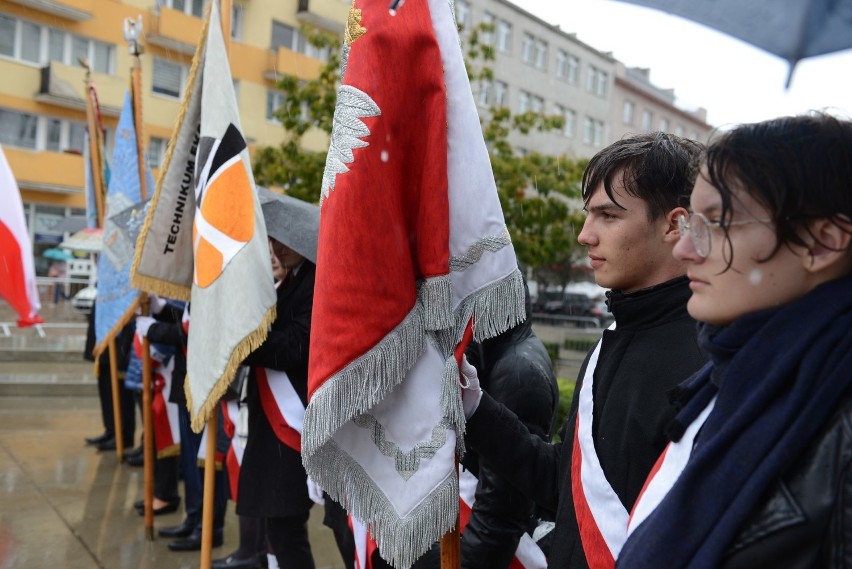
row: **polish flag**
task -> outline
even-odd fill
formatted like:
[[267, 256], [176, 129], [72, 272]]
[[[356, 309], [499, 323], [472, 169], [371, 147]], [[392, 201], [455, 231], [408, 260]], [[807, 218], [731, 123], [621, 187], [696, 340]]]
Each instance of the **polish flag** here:
[[0, 208], [0, 296], [7, 301], [18, 314], [17, 324], [21, 327], [30, 326], [44, 321], [37, 313], [41, 307], [38, 298], [32, 248], [28, 234], [20, 192], [4, 153], [0, 146], [0, 204], [4, 204]]

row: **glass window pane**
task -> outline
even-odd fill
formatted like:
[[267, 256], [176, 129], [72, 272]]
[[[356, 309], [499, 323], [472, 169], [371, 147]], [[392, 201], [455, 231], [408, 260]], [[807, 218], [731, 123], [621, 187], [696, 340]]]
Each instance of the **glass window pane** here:
[[173, 0], [172, 3], [172, 8], [181, 12], [185, 11], [185, 1], [183, 0]]
[[284, 47], [288, 49], [293, 49], [295, 30], [293, 27], [277, 22], [272, 21], [272, 32], [270, 49], [275, 51], [280, 47]]
[[60, 119], [48, 119], [47, 132], [46, 149], [50, 151], [58, 152], [60, 149], [61, 123]]
[[153, 84], [152, 88], [153, 92], [175, 97], [180, 97], [181, 91], [181, 66], [158, 58], [154, 58], [153, 73]]
[[0, 14], [0, 54], [12, 57], [14, 56], [14, 50], [16, 26], [16, 19]]
[[203, 0], [190, 0], [191, 4], [190, 5], [191, 14], [199, 18], [203, 16]]
[[69, 141], [67, 149], [81, 153], [83, 152], [86, 127], [83, 123], [71, 122], [69, 126]]
[[28, 62], [37, 63], [41, 63], [40, 54], [40, 42], [41, 26], [29, 22], [21, 21], [21, 28], [22, 33], [21, 40], [21, 59]]
[[93, 69], [94, 71], [106, 74], [110, 74], [112, 70], [110, 64], [112, 48], [109, 44], [95, 41], [94, 44], [94, 56]]
[[80, 60], [84, 60], [90, 63], [89, 60], [89, 39], [74, 36], [72, 39], [72, 57], [69, 65], [76, 66]]
[[65, 42], [65, 33], [59, 30], [53, 29], [49, 29], [49, 50], [48, 57], [50, 61], [55, 61], [64, 62]]

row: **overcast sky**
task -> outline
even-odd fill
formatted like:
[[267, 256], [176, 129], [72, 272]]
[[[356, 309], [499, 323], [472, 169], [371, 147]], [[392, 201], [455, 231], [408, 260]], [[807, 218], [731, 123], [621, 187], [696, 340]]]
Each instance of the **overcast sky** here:
[[512, 0], [519, 6], [567, 32], [574, 32], [580, 40], [603, 52], [612, 52], [615, 58], [629, 66], [650, 67], [652, 83], [663, 88], [674, 88], [679, 104], [688, 107], [705, 107], [708, 111], [708, 121], [716, 126], [759, 121], [783, 115], [826, 109], [846, 117], [852, 117], [852, 50], [799, 62], [795, 69], [790, 90], [784, 90], [789, 66], [784, 60], [728, 36], [675, 16], [613, 0]]

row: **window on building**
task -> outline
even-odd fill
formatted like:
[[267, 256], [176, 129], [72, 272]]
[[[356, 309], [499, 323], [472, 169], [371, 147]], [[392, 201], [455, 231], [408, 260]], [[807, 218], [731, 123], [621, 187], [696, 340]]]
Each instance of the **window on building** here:
[[561, 49], [557, 49], [555, 58], [556, 64], [556, 75], [558, 78], [565, 79], [567, 78], [567, 66], [568, 56], [567, 52]]
[[470, 29], [471, 9], [470, 4], [464, 0], [455, 0], [455, 8], [456, 22], [460, 29], [465, 30]]
[[483, 28], [480, 35], [480, 38], [483, 44], [489, 45], [493, 45], [496, 37], [496, 17], [492, 14], [488, 12], [484, 12], [482, 19]]
[[115, 49], [114, 45], [67, 33], [65, 31], [25, 20], [22, 20], [0, 14], [0, 55], [4, 55], [20, 61], [43, 66], [50, 61], [59, 61], [68, 65], [77, 66], [79, 58], [88, 61], [94, 71], [113, 75], [115, 71]]
[[[81, 122], [73, 122], [69, 121], [68, 126], [68, 141], [65, 149], [83, 154], [86, 137], [86, 132], [87, 128], [85, 124]], [[105, 134], [105, 141], [106, 139], [106, 132]]]
[[562, 134], [566, 137], [570, 138], [574, 136], [574, 132], [576, 116], [576, 112], [558, 104], [554, 108], [555, 114], [562, 116], [564, 120], [564, 124], [562, 130]]
[[684, 128], [682, 125], [678, 125], [675, 129], [675, 134], [676, 136], [680, 136], [682, 137], [684, 133]]
[[493, 106], [500, 108], [504, 107], [508, 107], [508, 95], [509, 87], [507, 83], [495, 80], [493, 83]]
[[623, 108], [623, 123], [627, 125], [633, 125], [635, 107], [634, 103], [631, 101], [625, 101]]
[[534, 63], [535, 67], [542, 69], [546, 69], [547, 65], [547, 59], [548, 45], [546, 41], [539, 39], [535, 39], [534, 56]]
[[47, 127], [45, 147], [46, 150], [55, 152], [59, 152], [61, 147], [62, 131], [62, 121], [58, 119], [49, 119], [47, 121]]
[[149, 144], [147, 156], [147, 164], [149, 168], [156, 169], [161, 166], [165, 156], [168, 144], [168, 140], [163, 138], [155, 137], [151, 137], [149, 140]]
[[0, 109], [0, 144], [4, 145], [30, 149], [36, 149], [38, 116], [6, 109]]
[[162, 0], [158, 3], [164, 4], [170, 8], [198, 17], [203, 17], [204, 1], [202, 0], [165, 0], [164, 2]]
[[579, 72], [579, 67], [580, 65], [578, 57], [569, 54], [567, 62], [567, 71], [566, 78], [569, 83], [575, 84], [578, 82]]
[[532, 64], [534, 60], [535, 42], [535, 37], [528, 33], [524, 33], [522, 43], [522, 61], [529, 64]]
[[584, 118], [583, 131], [583, 142], [588, 145], [598, 147], [602, 145], [603, 137], [603, 122], [587, 116]]
[[541, 96], [531, 95], [530, 98], [530, 110], [535, 113], [542, 113], [544, 109], [544, 100]]
[[279, 91], [267, 90], [266, 113], [266, 120], [271, 122], [280, 123], [280, 121], [276, 116], [276, 111], [282, 107], [285, 101], [285, 95]]
[[154, 57], [153, 61], [152, 84], [152, 92], [176, 98], [180, 98], [184, 88], [187, 76], [187, 69], [185, 65], [178, 64]]
[[669, 128], [669, 120], [665, 118], [661, 118], [659, 124], [659, 131], [664, 132], [668, 132]]
[[271, 42], [270, 49], [273, 51], [277, 51], [280, 46], [295, 51], [296, 45], [296, 31], [294, 27], [273, 20], [272, 25]]
[[235, 4], [233, 4], [232, 8], [231, 31], [231, 38], [238, 41], [242, 41], [243, 37], [244, 19], [244, 6]]
[[653, 114], [650, 110], [646, 109], [642, 111], [641, 126], [642, 131], [650, 131], [652, 128]]
[[488, 80], [481, 80], [479, 83], [479, 91], [477, 100], [479, 105], [487, 107], [491, 105], [493, 86], [493, 82]]
[[592, 65], [589, 64], [586, 85], [586, 90], [599, 96], [600, 97], [605, 97], [607, 92], [608, 74], [602, 70]]
[[496, 26], [497, 44], [497, 48], [500, 52], [507, 53], [511, 52], [512, 42], [512, 24], [504, 20], [499, 20]]
[[520, 93], [518, 111], [520, 113], [524, 113], [530, 110], [531, 99], [531, 95], [527, 92], [522, 90]]

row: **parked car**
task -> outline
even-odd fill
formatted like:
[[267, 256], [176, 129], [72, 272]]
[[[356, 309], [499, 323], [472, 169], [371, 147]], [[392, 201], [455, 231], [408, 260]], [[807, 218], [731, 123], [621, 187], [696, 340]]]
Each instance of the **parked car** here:
[[594, 303], [593, 312], [593, 316], [597, 318], [600, 322], [602, 327], [607, 327], [615, 320], [609, 309], [605, 300], [599, 300]]
[[97, 295], [97, 289], [93, 286], [88, 286], [78, 291], [71, 299], [71, 305], [77, 310], [85, 314], [90, 314]]

